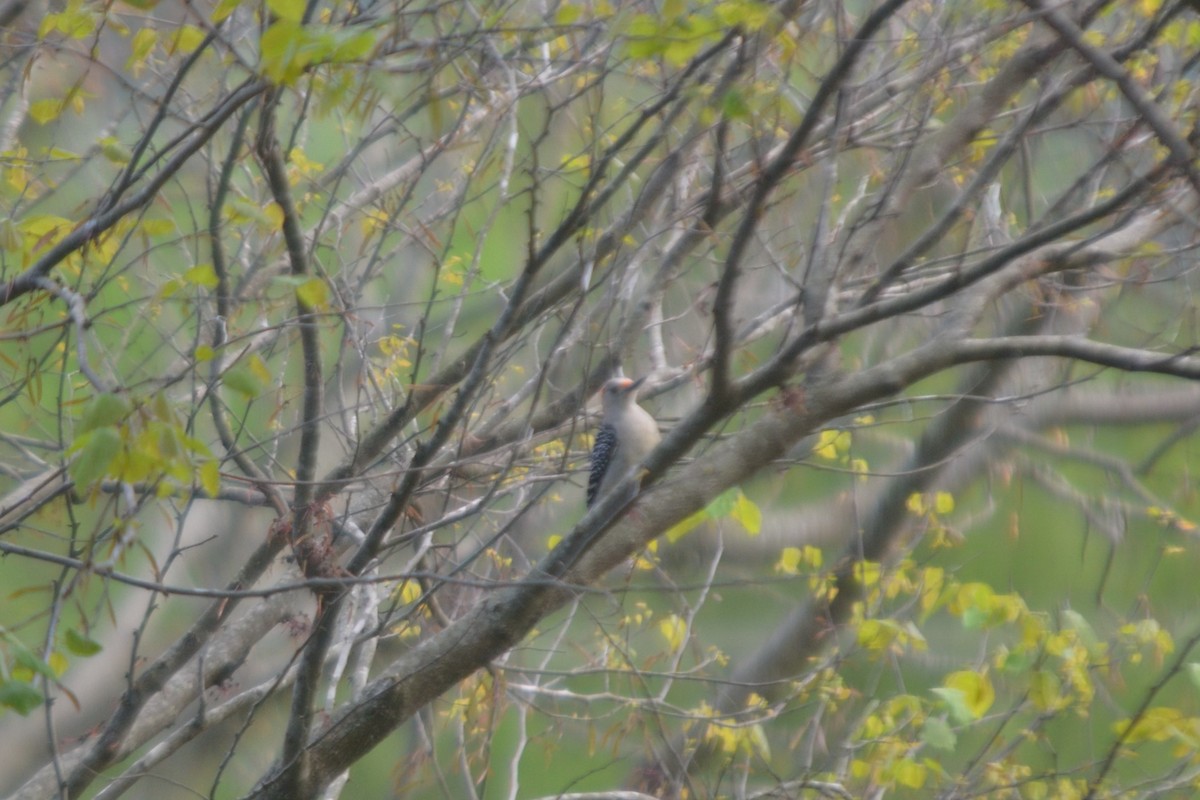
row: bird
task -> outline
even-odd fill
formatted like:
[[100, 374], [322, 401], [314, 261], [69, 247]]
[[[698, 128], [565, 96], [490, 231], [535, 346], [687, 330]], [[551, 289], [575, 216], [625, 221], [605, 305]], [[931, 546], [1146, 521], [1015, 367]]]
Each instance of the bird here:
[[628, 476], [632, 470], [641, 464], [662, 439], [655, 419], [636, 402], [638, 389], [644, 381], [644, 377], [635, 381], [625, 377], [615, 377], [606, 382], [602, 390], [602, 418], [590, 456], [590, 470], [586, 499], [586, 508], [590, 509], [598, 499]]

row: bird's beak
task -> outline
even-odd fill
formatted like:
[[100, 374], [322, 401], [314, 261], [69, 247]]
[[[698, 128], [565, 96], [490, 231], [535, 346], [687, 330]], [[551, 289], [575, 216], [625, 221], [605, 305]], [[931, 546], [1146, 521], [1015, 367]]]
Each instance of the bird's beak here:
[[637, 391], [639, 387], [643, 384], [647, 377], [648, 376], [643, 376], [635, 381], [628, 387], [627, 391], [632, 392]]

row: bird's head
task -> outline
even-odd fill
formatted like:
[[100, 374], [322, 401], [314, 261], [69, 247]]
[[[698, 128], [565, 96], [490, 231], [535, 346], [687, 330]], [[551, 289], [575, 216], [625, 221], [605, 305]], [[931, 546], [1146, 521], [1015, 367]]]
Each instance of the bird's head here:
[[625, 377], [615, 377], [606, 382], [602, 390], [602, 404], [605, 409], [631, 404], [636, 401], [637, 391], [646, 378], [644, 377], [635, 380]]

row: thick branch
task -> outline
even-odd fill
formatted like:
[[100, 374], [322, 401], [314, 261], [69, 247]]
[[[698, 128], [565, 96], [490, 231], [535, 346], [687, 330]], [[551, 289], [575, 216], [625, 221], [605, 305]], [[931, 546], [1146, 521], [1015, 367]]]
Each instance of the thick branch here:
[[[754, 425], [718, 445], [673, 478], [643, 495], [636, 504], [637, 513], [626, 514], [572, 563], [560, 582], [547, 577], [563, 562], [558, 548], [521, 585], [495, 592], [445, 629], [403, 655], [365, 692], [362, 700], [341, 710], [326, 730], [319, 732], [309, 744], [314, 780], [328, 779], [346, 769], [417, 710], [521, 641], [535, 624], [575, 596], [571, 586], [590, 584], [679, 520], [704, 507], [714, 495], [742, 481], [784, 453], [793, 444], [825, 422], [861, 404], [886, 397], [950, 364], [945, 347], [932, 346], [886, 364], [811, 388], [806, 394], [788, 393]], [[251, 796], [257, 798], [286, 798], [287, 794], [274, 774], [266, 778]], [[579, 525], [595, 525], [609, 510], [602, 501]], [[564, 542], [581, 532], [577, 528]]]

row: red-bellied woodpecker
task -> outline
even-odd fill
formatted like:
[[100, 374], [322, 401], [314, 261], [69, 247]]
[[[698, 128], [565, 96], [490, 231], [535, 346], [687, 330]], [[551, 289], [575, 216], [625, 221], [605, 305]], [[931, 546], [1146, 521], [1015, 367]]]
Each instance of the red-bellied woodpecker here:
[[599, 497], [621, 482], [642, 462], [657, 445], [661, 439], [657, 424], [652, 416], [636, 403], [637, 390], [645, 378], [635, 381], [621, 376], [608, 381], [602, 389], [603, 416], [591, 452], [586, 504], [589, 509]]

